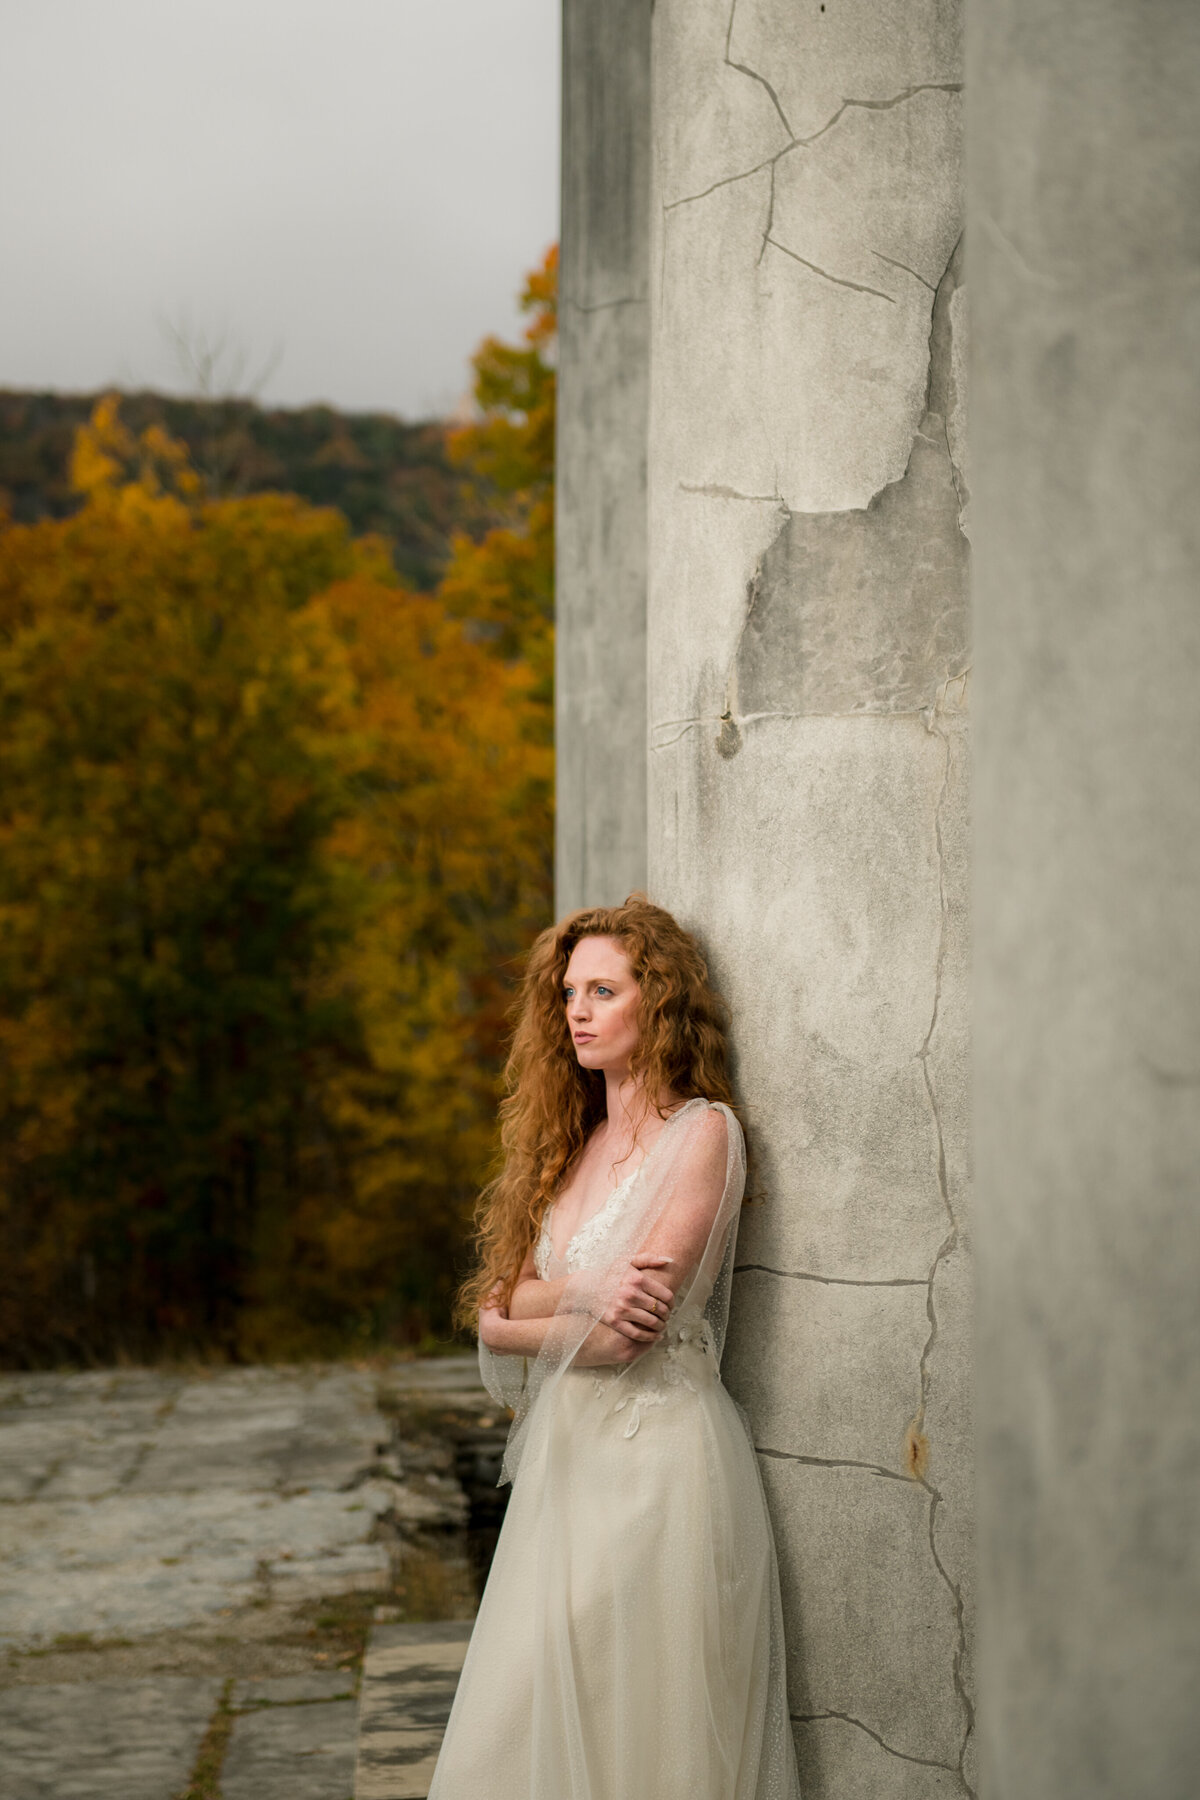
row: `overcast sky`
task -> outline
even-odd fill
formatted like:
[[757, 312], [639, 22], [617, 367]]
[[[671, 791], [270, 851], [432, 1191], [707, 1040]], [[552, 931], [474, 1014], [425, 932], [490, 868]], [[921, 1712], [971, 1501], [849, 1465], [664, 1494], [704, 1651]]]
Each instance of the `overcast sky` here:
[[469, 384], [468, 355], [487, 331], [514, 332], [520, 279], [557, 236], [558, 0], [0, 0], [0, 386], [90, 391], [108, 384], [186, 389], [163, 324], [181, 325], [193, 340], [228, 337], [227, 369], [240, 353], [251, 376], [281, 352], [261, 397], [288, 405], [316, 400], [419, 417], [449, 411]]

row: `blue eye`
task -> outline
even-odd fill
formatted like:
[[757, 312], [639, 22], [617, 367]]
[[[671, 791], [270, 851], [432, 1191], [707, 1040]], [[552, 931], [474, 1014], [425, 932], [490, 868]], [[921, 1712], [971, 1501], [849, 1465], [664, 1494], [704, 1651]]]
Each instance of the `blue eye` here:
[[573, 997], [575, 990], [568, 986], [564, 988], [564, 998], [568, 1000]]
[[597, 988], [597, 994], [611, 994], [612, 990], [606, 986], [600, 985]]

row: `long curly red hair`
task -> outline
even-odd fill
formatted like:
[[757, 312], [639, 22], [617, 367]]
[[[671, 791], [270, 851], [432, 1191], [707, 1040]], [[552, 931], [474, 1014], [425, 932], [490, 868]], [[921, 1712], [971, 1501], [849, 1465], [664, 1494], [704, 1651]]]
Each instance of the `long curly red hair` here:
[[502, 1167], [480, 1198], [476, 1211], [478, 1265], [458, 1291], [455, 1320], [468, 1329], [475, 1327], [480, 1306], [497, 1284], [506, 1302], [538, 1234], [545, 1213], [606, 1110], [604, 1075], [579, 1066], [566, 1017], [564, 983], [569, 957], [582, 938], [601, 936], [615, 938], [628, 958], [639, 989], [639, 1036], [630, 1071], [640, 1082], [648, 1110], [660, 1111], [663, 1097], [703, 1097], [735, 1107], [728, 1072], [728, 1017], [725, 1005], [710, 983], [707, 965], [697, 941], [666, 911], [635, 891], [620, 907], [579, 910], [540, 934], [531, 949], [514, 1013], [515, 1027], [506, 1072], [507, 1097], [501, 1103]]

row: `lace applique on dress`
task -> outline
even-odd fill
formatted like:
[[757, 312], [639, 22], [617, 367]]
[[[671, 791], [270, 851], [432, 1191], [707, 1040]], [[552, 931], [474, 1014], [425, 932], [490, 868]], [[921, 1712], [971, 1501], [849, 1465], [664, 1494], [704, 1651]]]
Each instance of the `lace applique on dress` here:
[[[638, 1171], [634, 1170], [613, 1189], [601, 1207], [579, 1227], [568, 1242], [565, 1259], [565, 1267], [569, 1273], [575, 1273], [590, 1266], [595, 1249], [601, 1244], [617, 1210], [619, 1201], [634, 1179]], [[552, 1260], [558, 1260], [552, 1244], [551, 1219], [556, 1206], [552, 1203], [544, 1214], [540, 1234], [534, 1250], [535, 1269], [539, 1278], [545, 1280]]]
[[668, 1404], [682, 1390], [694, 1393], [720, 1377], [710, 1323], [699, 1309], [689, 1307], [668, 1325], [663, 1344], [620, 1372], [621, 1397], [613, 1405], [613, 1414], [629, 1409], [629, 1416], [623, 1436], [631, 1439], [639, 1429], [645, 1409]]

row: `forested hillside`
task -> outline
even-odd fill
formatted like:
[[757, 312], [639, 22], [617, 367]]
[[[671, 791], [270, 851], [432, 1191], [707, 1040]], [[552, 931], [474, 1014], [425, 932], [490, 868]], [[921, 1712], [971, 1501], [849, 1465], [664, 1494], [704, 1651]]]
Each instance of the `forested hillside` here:
[[[362, 477], [395, 509], [385, 445], [408, 443], [415, 490], [446, 498], [422, 552], [442, 576], [421, 592], [367, 525], [403, 515], [345, 511], [204, 468], [204, 452], [156, 421], [151, 398], [107, 396], [81, 413], [68, 449], [49, 450], [68, 403], [29, 401], [36, 430], [8, 440], [48, 471], [32, 522], [0, 519], [0, 1363], [19, 1366], [195, 1353], [241, 1358], [328, 1354], [445, 1338], [475, 1200], [494, 1153], [507, 1010], [522, 957], [551, 910], [555, 256], [526, 285], [524, 342], [487, 341], [475, 356], [477, 420], [425, 445], [386, 420]], [[281, 436], [297, 453], [274, 485], [355, 463], [299, 454], [311, 427]], [[371, 443], [370, 422], [323, 414], [324, 442]], [[469, 532], [448, 497], [461, 487], [488, 525]], [[280, 416], [246, 412], [247, 432]]]
[[[346, 414], [320, 404], [299, 409], [265, 408], [248, 399], [187, 399], [142, 392], [122, 395], [122, 420], [136, 435], [155, 426], [186, 446], [192, 464], [211, 499], [274, 491], [294, 493], [315, 506], [336, 505], [357, 535], [377, 532], [389, 541], [397, 574], [416, 588], [430, 588], [444, 570], [454, 529], [476, 530], [488, 521], [477, 493], [466, 489], [447, 452], [447, 428], [439, 422], [407, 423], [385, 413]], [[0, 508], [19, 524], [66, 517], [80, 508], [80, 495], [71, 486], [70, 462], [76, 431], [89, 420], [99, 396], [0, 391]]]

